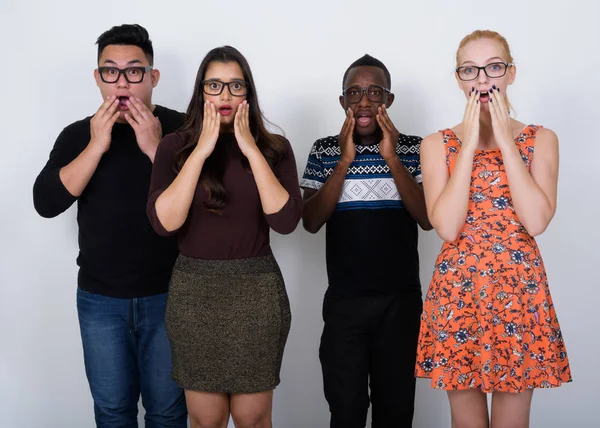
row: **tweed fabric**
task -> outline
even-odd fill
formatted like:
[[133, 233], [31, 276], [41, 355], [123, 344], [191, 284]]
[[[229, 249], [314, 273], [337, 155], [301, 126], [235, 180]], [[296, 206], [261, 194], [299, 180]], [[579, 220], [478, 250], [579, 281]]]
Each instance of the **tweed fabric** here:
[[180, 255], [174, 267], [170, 285], [166, 316], [166, 323], [173, 354], [173, 378], [182, 388], [206, 392], [249, 393], [272, 390], [280, 383], [279, 376], [284, 348], [290, 328], [291, 316], [289, 303], [283, 279], [278, 264], [272, 255], [248, 259], [220, 260], [209, 260], [195, 259]]

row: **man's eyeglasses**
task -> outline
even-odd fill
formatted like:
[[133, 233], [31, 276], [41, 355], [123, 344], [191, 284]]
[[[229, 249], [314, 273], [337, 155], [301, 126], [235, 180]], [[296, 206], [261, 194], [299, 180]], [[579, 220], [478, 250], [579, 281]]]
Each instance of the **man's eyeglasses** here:
[[226, 86], [232, 96], [243, 96], [247, 94], [247, 82], [240, 80], [236, 80], [229, 82], [223, 82], [219, 80], [211, 80], [202, 80], [203, 87], [203, 91], [208, 95], [220, 95], [223, 91]]
[[362, 88], [358, 86], [353, 86], [343, 89], [343, 94], [347, 101], [352, 104], [360, 102], [360, 101], [365, 93], [369, 100], [375, 103], [380, 103], [384, 101], [385, 94], [390, 92], [390, 90], [381, 86], [375, 85], [371, 85], [366, 88]]
[[140, 83], [144, 78], [145, 72], [152, 70], [153, 66], [136, 66], [128, 67], [124, 69], [120, 69], [117, 67], [108, 66], [106, 67], [98, 67], [98, 71], [102, 81], [105, 83], [116, 83], [119, 79], [122, 74], [128, 83]]
[[474, 80], [478, 77], [481, 70], [483, 70], [487, 77], [492, 78], [497, 78], [502, 77], [506, 74], [508, 67], [515, 65], [511, 63], [498, 62], [494, 62], [482, 67], [471, 65], [459, 67], [455, 70], [457, 73], [460, 80], [466, 81], [470, 81]]

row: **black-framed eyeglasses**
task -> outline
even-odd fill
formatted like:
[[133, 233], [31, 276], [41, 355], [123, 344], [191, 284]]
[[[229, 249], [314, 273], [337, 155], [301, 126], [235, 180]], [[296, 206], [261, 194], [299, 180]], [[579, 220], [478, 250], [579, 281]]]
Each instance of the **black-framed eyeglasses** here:
[[391, 92], [390, 90], [384, 87], [376, 85], [370, 85], [369, 87], [363, 88], [358, 86], [354, 86], [348, 87], [343, 89], [343, 94], [347, 101], [352, 104], [360, 102], [360, 101], [365, 93], [368, 99], [375, 103], [379, 103], [383, 102], [386, 94]]
[[144, 78], [145, 72], [152, 70], [153, 66], [134, 66], [121, 69], [117, 67], [107, 66], [97, 67], [102, 81], [105, 83], [116, 83], [122, 74], [128, 83], [140, 83]]
[[482, 67], [471, 65], [464, 66], [456, 68], [455, 70], [458, 75], [459, 79], [465, 81], [471, 81], [477, 79], [482, 69], [488, 78], [497, 78], [502, 77], [506, 74], [508, 67], [515, 65], [512, 63], [498, 62], [494, 62]]
[[220, 95], [223, 91], [225, 87], [227, 87], [231, 95], [237, 97], [246, 95], [248, 91], [247, 82], [240, 80], [234, 80], [229, 82], [225, 82], [218, 80], [212, 79], [202, 81], [203, 89], [204, 93], [208, 95]]

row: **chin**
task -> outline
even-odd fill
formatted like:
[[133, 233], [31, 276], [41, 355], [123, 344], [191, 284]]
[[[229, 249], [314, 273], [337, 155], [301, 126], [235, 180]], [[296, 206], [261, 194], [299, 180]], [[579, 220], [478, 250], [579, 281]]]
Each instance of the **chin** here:
[[362, 137], [366, 137], [371, 136], [376, 133], [377, 128], [373, 127], [368, 127], [370, 128], [357, 128], [355, 133]]
[[117, 119], [117, 123], [128, 123], [125, 117], [125, 114], [129, 112], [129, 110], [121, 110], [118, 118]]

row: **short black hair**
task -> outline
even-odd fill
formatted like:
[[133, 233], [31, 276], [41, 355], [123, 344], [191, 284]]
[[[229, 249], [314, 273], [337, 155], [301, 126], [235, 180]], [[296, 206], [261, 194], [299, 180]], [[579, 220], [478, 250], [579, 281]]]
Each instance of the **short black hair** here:
[[99, 63], [103, 50], [109, 45], [132, 45], [141, 48], [150, 64], [153, 65], [153, 51], [152, 42], [149, 37], [148, 31], [143, 27], [137, 24], [124, 24], [119, 26], [114, 26], [109, 30], [101, 34], [98, 38], [96, 42], [98, 46], [98, 61]]
[[391, 76], [386, 66], [379, 60], [367, 54], [353, 62], [348, 68], [344, 74], [342, 84], [342, 88], [344, 88], [347, 77], [350, 70], [357, 67], [366, 66], [373, 66], [382, 69], [384, 72], [387, 88], [391, 90]]

